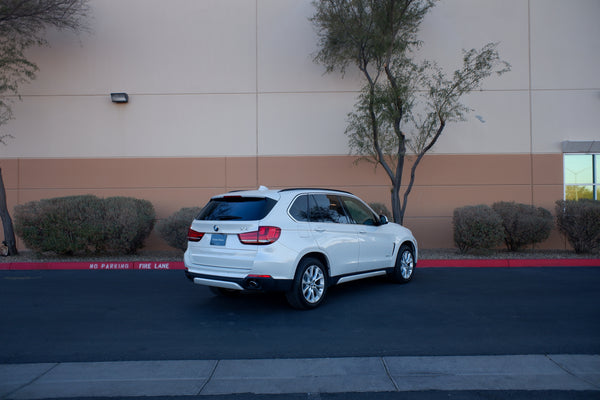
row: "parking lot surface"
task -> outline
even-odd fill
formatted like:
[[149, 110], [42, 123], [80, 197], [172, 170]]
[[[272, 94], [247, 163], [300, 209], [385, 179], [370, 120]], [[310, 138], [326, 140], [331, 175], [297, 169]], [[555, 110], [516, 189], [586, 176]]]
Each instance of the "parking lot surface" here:
[[424, 391], [494, 391], [528, 393], [569, 393], [568, 398], [598, 395], [600, 363], [600, 268], [422, 268], [409, 285], [393, 285], [380, 278], [335, 287], [326, 303], [317, 310], [301, 312], [290, 309], [280, 296], [273, 294], [221, 298], [187, 282], [179, 271], [0, 271], [0, 303], [10, 306], [0, 308], [0, 393], [3, 398], [169, 396], [233, 396], [244, 399], [248, 392], [267, 397], [282, 393], [302, 393], [312, 399], [321, 394], [351, 393], [359, 399], [361, 393], [420, 393]]

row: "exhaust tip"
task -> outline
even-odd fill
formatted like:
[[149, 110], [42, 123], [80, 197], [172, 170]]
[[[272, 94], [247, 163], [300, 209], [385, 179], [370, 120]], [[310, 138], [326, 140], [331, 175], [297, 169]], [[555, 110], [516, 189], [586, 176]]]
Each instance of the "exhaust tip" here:
[[248, 287], [251, 289], [258, 289], [260, 288], [260, 284], [255, 280], [249, 280], [248, 283]]

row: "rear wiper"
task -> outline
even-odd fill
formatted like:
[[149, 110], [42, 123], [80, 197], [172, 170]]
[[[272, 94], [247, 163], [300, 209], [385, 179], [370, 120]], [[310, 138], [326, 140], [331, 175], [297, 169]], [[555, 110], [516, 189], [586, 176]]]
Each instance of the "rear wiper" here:
[[237, 220], [242, 219], [242, 217], [236, 216], [222, 216], [221, 218], [220, 216], [218, 220]]

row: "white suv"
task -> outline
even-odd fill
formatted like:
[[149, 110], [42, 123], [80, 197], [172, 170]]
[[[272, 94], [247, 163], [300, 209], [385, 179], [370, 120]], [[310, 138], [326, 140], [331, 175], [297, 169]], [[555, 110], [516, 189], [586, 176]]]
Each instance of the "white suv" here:
[[254, 191], [237, 191], [213, 197], [192, 223], [188, 235], [188, 247], [184, 257], [187, 277], [197, 284], [209, 286], [213, 292], [228, 295], [246, 291], [283, 291], [292, 307], [303, 309], [314, 308], [322, 302], [329, 286], [354, 280], [386, 274], [397, 282], [404, 283], [411, 280], [417, 260], [417, 243], [410, 230], [387, 220], [386, 216], [378, 216], [362, 200], [348, 192], [319, 189], [295, 189], [273, 190], [261, 187]]

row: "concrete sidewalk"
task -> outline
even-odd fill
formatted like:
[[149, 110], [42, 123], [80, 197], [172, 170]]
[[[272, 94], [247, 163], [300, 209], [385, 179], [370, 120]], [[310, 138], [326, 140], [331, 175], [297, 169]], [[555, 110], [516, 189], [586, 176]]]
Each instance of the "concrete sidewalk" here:
[[174, 396], [250, 393], [262, 394], [360, 392], [381, 392], [443, 390], [573, 390], [600, 391], [600, 355], [511, 355], [505, 356], [391, 357], [335, 358], [311, 359], [160, 361], [100, 362], [70, 363], [11, 364], [0, 365], [0, 399], [29, 399], [85, 397]]

